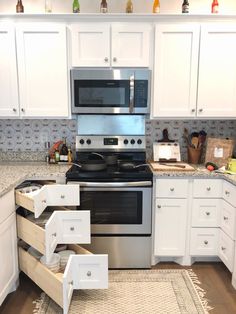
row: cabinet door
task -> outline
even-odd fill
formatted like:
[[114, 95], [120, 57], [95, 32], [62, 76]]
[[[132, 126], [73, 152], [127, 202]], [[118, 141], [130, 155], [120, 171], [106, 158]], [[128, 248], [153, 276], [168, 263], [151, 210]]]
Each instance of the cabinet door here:
[[21, 113], [22, 117], [68, 117], [69, 110], [68, 103], [68, 79], [67, 60], [66, 37], [66, 29], [64, 25], [50, 24], [25, 24], [17, 25], [16, 35], [19, 78], [19, 86]]
[[12, 291], [12, 288], [15, 284], [17, 280], [18, 276], [18, 270], [17, 247], [16, 224], [15, 213], [12, 213], [5, 221], [0, 224], [0, 266], [1, 264], [0, 271], [0, 305], [1, 305], [8, 293]]
[[112, 24], [112, 58], [111, 62], [112, 66], [125, 67], [149, 67], [150, 49], [150, 44], [151, 26], [146, 24], [138, 24]]
[[199, 32], [199, 26], [194, 24], [184, 25], [170, 24], [172, 25], [157, 25], [155, 31], [155, 49], [154, 82], [153, 87], [154, 93], [153, 110], [152, 117], [195, 117], [196, 111], [197, 76], [198, 62]]
[[71, 25], [71, 33], [72, 55], [72, 66], [88, 67], [97, 66], [107, 67], [110, 66], [110, 24], [103, 23], [99, 24], [83, 23]]
[[8, 24], [0, 23], [0, 117], [13, 116], [19, 116], [18, 90], [17, 79], [16, 54], [15, 39], [15, 34], [13, 25]]
[[236, 25], [229, 25], [215, 24], [202, 26], [201, 35], [199, 69], [198, 98], [198, 117], [236, 117], [236, 57], [235, 59], [236, 51]]
[[185, 253], [186, 224], [187, 222], [187, 200], [181, 199], [156, 199], [155, 223], [155, 227], [154, 250], [154, 255], [159, 256], [183, 256]]

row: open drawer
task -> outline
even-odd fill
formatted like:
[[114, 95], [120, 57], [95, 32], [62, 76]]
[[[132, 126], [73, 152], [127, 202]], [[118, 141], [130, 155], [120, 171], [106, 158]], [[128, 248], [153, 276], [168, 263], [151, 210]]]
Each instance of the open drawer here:
[[108, 255], [94, 255], [77, 245], [70, 245], [69, 248], [75, 251], [79, 255], [71, 255], [66, 266], [64, 273], [54, 273], [51, 271], [35, 258], [22, 248], [19, 246], [19, 264], [20, 270], [24, 272], [29, 277], [59, 305], [63, 308], [63, 313], [67, 314], [69, 309], [71, 298], [72, 298], [73, 290], [82, 289], [108, 289]]
[[50, 217], [46, 223], [44, 228], [39, 226], [35, 223], [36, 219], [32, 220], [29, 219], [29, 216], [25, 218], [17, 213], [17, 233], [19, 238], [33, 247], [41, 253], [46, 256], [47, 260], [50, 259], [58, 243], [59, 244], [86, 244], [90, 243], [91, 239], [90, 232], [90, 211], [65, 211], [57, 210], [53, 211]]
[[25, 208], [34, 213], [35, 217], [37, 218], [40, 216], [47, 206], [76, 206], [80, 204], [80, 194], [79, 185], [49, 184], [51, 185], [43, 185], [40, 189], [33, 191], [29, 193], [23, 193], [21, 189], [15, 189], [15, 198], [16, 204]]

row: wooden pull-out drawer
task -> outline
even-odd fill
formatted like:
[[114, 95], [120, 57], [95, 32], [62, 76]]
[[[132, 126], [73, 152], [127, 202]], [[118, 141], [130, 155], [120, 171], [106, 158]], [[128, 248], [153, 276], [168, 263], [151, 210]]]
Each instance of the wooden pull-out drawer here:
[[218, 254], [218, 246], [219, 228], [192, 228], [191, 231], [190, 255], [195, 256], [217, 256]]
[[156, 197], [159, 198], [187, 198], [188, 192], [188, 180], [184, 179], [157, 179], [156, 182]]
[[80, 289], [108, 289], [108, 255], [94, 255], [77, 245], [70, 245], [69, 248], [75, 251], [77, 255], [71, 255], [69, 259], [64, 273], [54, 273], [50, 270], [34, 257], [24, 250], [23, 248], [19, 247], [19, 264], [20, 270], [24, 272], [29, 277], [59, 305], [63, 308], [63, 313], [68, 314], [71, 298], [72, 298], [73, 290]]
[[90, 211], [54, 211], [45, 225], [45, 228], [38, 226], [35, 222], [23, 217], [18, 214], [17, 217], [17, 229], [18, 237], [36, 249], [41, 253], [46, 256], [47, 259], [49, 259], [53, 253], [58, 243], [59, 244], [75, 244], [73, 243], [85, 244], [90, 243], [91, 239], [90, 232]]
[[231, 205], [225, 201], [223, 199], [222, 204], [221, 214], [220, 221], [220, 225], [222, 230], [234, 240], [236, 239], [236, 208], [235, 208]]
[[214, 179], [196, 179], [194, 180], [193, 189], [193, 196], [197, 198], [220, 198], [222, 194], [222, 180]]
[[15, 198], [16, 204], [25, 208], [34, 213], [36, 218], [40, 216], [47, 206], [73, 206], [80, 205], [80, 194], [79, 185], [73, 185], [53, 184], [51, 185], [43, 185], [40, 189], [30, 193], [22, 193], [20, 188], [15, 190]]
[[220, 229], [219, 240], [219, 251], [218, 255], [223, 262], [229, 270], [231, 272], [233, 271], [234, 253], [234, 241], [221, 230]]
[[220, 223], [220, 216], [221, 200], [219, 199], [193, 199], [192, 216], [192, 227], [219, 227]]

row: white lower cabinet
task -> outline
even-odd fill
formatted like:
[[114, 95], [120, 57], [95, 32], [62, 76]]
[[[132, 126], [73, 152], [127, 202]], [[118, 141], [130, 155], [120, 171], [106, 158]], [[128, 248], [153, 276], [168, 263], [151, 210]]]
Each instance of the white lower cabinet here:
[[[23, 210], [23, 213], [17, 215], [17, 229], [18, 237], [41, 253], [45, 255], [48, 262], [58, 244], [69, 244], [68, 248], [76, 252], [70, 256], [64, 272], [54, 273], [33, 256], [28, 253], [27, 249], [23, 245], [19, 247], [19, 264], [20, 270], [26, 274], [62, 308], [64, 314], [68, 313], [73, 290], [78, 289], [104, 289], [108, 288], [108, 258], [107, 254], [95, 255], [78, 245], [79, 244], [90, 243], [90, 211], [71, 211], [64, 207], [64, 211], [59, 208], [49, 213], [49, 218], [44, 227], [37, 225], [37, 219], [48, 206], [74, 206], [79, 205], [80, 201], [79, 196], [79, 185], [58, 185], [46, 185], [29, 195], [22, 193], [21, 189], [16, 190], [16, 203], [27, 209], [29, 212]], [[35, 213], [27, 215], [31, 212]]]
[[224, 231], [220, 230], [219, 241], [219, 251], [218, 253], [220, 258], [227, 267], [231, 273], [233, 271], [234, 253], [234, 242]]

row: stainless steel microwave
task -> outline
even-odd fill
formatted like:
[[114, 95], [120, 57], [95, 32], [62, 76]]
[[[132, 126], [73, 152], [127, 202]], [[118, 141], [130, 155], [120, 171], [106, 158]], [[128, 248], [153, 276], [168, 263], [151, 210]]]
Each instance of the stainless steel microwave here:
[[75, 68], [71, 70], [72, 107], [72, 113], [77, 114], [145, 114], [149, 113], [150, 83], [151, 72], [147, 69], [78, 69]]

